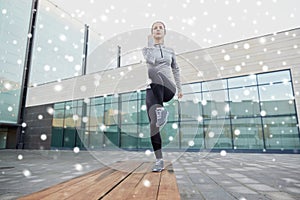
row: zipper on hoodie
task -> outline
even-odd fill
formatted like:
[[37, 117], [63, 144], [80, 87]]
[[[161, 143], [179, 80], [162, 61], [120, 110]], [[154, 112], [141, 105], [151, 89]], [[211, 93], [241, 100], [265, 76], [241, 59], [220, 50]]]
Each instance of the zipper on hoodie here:
[[161, 45], [159, 45], [161, 56], [162, 59], [163, 57], [163, 53], [162, 52]]

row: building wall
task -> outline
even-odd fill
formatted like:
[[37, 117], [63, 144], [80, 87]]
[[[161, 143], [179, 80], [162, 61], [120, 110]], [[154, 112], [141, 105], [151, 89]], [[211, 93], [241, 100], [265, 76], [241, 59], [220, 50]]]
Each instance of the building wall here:
[[[226, 90], [226, 81], [213, 81], [229, 78], [282, 70], [290, 70], [292, 77], [292, 83], [294, 91], [297, 114], [299, 119], [299, 82], [300, 70], [299, 66], [300, 62], [299, 39], [300, 29], [295, 29], [278, 33], [222, 45], [206, 49], [202, 49], [177, 55], [177, 61], [182, 70], [181, 76], [183, 84], [188, 83], [199, 83], [212, 93], [215, 88]], [[92, 97], [108, 97], [103, 105], [111, 107], [112, 114], [109, 113], [106, 107], [103, 111], [104, 115], [109, 115], [114, 116], [115, 110], [119, 110], [120, 106], [108, 99], [119, 97], [109, 94], [117, 94], [122, 93], [121, 100], [124, 93], [143, 90], [147, 84], [147, 69], [145, 63], [140, 64], [132, 65], [73, 78], [43, 85], [35, 87], [29, 88], [27, 102], [27, 108], [57, 103], [63, 101], [61, 111], [66, 112], [65, 108], [68, 103], [74, 104], [78, 100], [89, 104], [89, 99], [96, 100]], [[293, 106], [290, 105], [289, 109], [280, 116], [273, 115], [268, 118], [260, 117], [260, 115], [254, 115], [252, 124], [258, 131], [261, 135], [258, 139], [260, 142], [259, 149], [266, 148], [280, 148], [280, 141], [273, 138], [272, 130], [277, 133], [276, 138], [287, 131], [292, 131], [295, 143], [299, 143], [299, 137], [294, 133], [298, 132], [294, 116], [295, 111]], [[224, 112], [225, 119], [223, 125], [217, 120], [208, 120], [198, 127], [198, 122], [182, 121], [179, 135], [183, 135], [187, 138], [181, 138], [183, 142], [187, 143], [192, 142], [193, 136], [190, 137], [185, 134], [189, 134], [197, 129], [200, 134], [198, 140], [198, 147], [201, 147], [202, 138], [207, 138], [209, 134], [205, 129], [211, 127], [221, 134], [216, 140], [207, 140], [205, 145], [210, 148], [214, 148], [214, 144], [219, 140], [218, 144], [223, 145], [232, 143], [230, 137], [235, 141], [236, 137], [233, 132], [236, 126], [243, 124], [247, 124], [247, 117], [243, 119], [235, 119], [233, 115], [228, 118]], [[80, 137], [89, 140], [93, 137], [99, 139], [98, 135], [98, 131], [103, 133], [108, 139], [112, 139], [114, 145], [122, 147], [122, 141], [135, 141], [128, 138], [130, 134], [125, 135], [127, 124], [131, 132], [134, 124], [128, 124], [122, 122], [122, 130], [118, 130], [118, 122], [114, 123], [107, 131], [100, 131], [98, 125], [106, 124], [105, 120], [89, 128], [73, 125], [65, 126], [69, 118], [64, 117], [64, 122], [61, 127], [55, 127], [55, 137], [60, 138], [60, 134], [66, 132], [75, 142], [74, 144], [78, 142], [76, 133], [84, 136]], [[166, 142], [171, 136], [176, 141], [180, 141], [179, 137], [173, 127], [173, 123], [179, 123], [178, 115], [174, 113], [175, 118], [166, 125]], [[283, 110], [286, 103], [279, 98], [269, 102], [260, 101], [265, 104], [271, 103], [272, 109], [277, 106]], [[219, 100], [219, 111], [223, 110], [226, 105], [226, 100], [222, 96], [215, 96], [213, 104], [217, 106]], [[192, 84], [184, 86], [184, 92], [192, 94], [196, 91]], [[280, 123], [285, 123], [292, 118], [288, 117], [294, 117], [294, 122], [286, 129], [282, 126], [279, 131]], [[186, 101], [188, 107], [184, 109], [184, 112], [188, 111], [193, 104], [193, 99], [189, 99], [191, 102]], [[62, 146], [71, 147], [70, 144], [62, 139]], [[279, 76], [273, 81], [280, 81], [283, 86], [284, 82]], [[138, 99], [137, 105], [142, 105], [143, 99]], [[77, 121], [82, 121], [85, 115], [81, 115]], [[285, 92], [287, 91], [282, 91], [282, 96], [286, 101]], [[278, 127], [272, 126], [273, 120], [277, 123]], [[246, 130], [246, 125], [239, 127]], [[89, 122], [90, 124], [92, 112], [89, 116]], [[265, 148], [261, 143], [263, 137]], [[291, 142], [286, 140], [287, 147]], [[246, 101], [240, 98], [246, 106]], [[291, 106], [293, 111], [288, 113]], [[117, 135], [120, 139], [112, 138]], [[123, 114], [119, 112], [120, 117], [122, 118]], [[234, 148], [230, 145], [225, 148]], [[77, 105], [77, 109], [83, 107]], [[222, 148], [226, 146], [220, 146], [216, 148]], [[270, 83], [264, 85], [272, 85], [271, 81]], [[236, 105], [243, 105], [240, 102]], [[234, 106], [234, 101], [230, 103]], [[179, 148], [175, 144], [174, 148]], [[148, 132], [145, 128], [144, 133]], [[256, 124], [262, 127], [256, 127]], [[239, 141], [242, 141], [241, 136]]]
[[[291, 69], [295, 94], [295, 98], [299, 119], [300, 97], [300, 84], [298, 80], [300, 80], [300, 41], [299, 37], [300, 33], [300, 28], [281, 32], [276, 34], [272, 34], [237, 42], [181, 54], [177, 56], [177, 62], [181, 68], [182, 82], [187, 83], [199, 81], [204, 81], [263, 72], [284, 69]], [[29, 88], [27, 102], [26, 106], [28, 107], [64, 101], [73, 100], [105, 95], [109, 94], [120, 93], [144, 89], [147, 84], [147, 71], [145, 63], [141, 63], [135, 65], [127, 66], [112, 70], [105, 71], [68, 79], [62, 81]]]
[[53, 105], [52, 104], [48, 104], [46, 105], [42, 105], [26, 108], [25, 115], [25, 122], [26, 124], [24, 138], [24, 148], [29, 149], [50, 149], [51, 143], [52, 124], [53, 116], [51, 110], [53, 109]]

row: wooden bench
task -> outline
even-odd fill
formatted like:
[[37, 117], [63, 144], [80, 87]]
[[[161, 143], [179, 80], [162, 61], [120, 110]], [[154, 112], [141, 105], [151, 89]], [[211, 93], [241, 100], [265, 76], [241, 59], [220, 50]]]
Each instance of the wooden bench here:
[[75, 178], [34, 193], [18, 198], [21, 200], [50, 200], [74, 199], [78, 200], [82, 199], [86, 200], [99, 199], [109, 200], [126, 199], [134, 199], [143, 200], [147, 199], [152, 200], [157, 199], [161, 200], [168, 199], [175, 200], [180, 199], [180, 196], [173, 168], [171, 163], [167, 163], [164, 171], [156, 173], [150, 171], [153, 164], [154, 163], [138, 161], [123, 161], [115, 163], [110, 167], [105, 167]]

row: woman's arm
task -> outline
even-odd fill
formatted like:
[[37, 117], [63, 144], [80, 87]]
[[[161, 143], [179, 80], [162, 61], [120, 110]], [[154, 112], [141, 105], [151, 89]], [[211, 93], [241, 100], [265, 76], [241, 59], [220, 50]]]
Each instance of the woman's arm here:
[[181, 81], [180, 76], [180, 69], [178, 65], [177, 66], [176, 57], [174, 51], [172, 51], [172, 61], [171, 66], [173, 74], [177, 88], [178, 92], [178, 98], [181, 98], [183, 96], [182, 91]]
[[152, 64], [154, 65], [155, 63], [155, 58], [153, 53], [154, 49], [153, 44], [154, 44], [152, 35], [148, 35], [148, 47], [143, 48], [142, 52], [145, 59], [147, 63]]

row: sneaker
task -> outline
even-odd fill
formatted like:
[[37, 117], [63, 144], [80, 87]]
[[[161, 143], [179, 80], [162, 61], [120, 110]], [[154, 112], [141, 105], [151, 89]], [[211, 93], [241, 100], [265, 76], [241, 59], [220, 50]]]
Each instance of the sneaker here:
[[163, 159], [160, 159], [156, 161], [155, 164], [152, 169], [152, 172], [161, 172], [164, 168], [164, 163]]
[[166, 124], [169, 113], [168, 111], [163, 108], [156, 108], [156, 116], [157, 118], [156, 127], [160, 127], [165, 125]]

